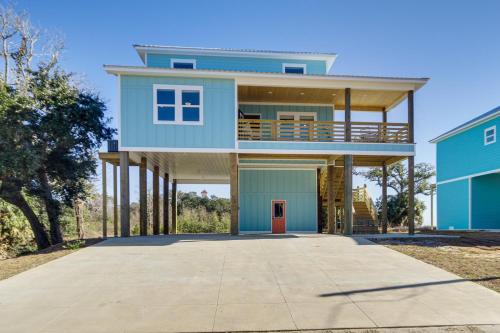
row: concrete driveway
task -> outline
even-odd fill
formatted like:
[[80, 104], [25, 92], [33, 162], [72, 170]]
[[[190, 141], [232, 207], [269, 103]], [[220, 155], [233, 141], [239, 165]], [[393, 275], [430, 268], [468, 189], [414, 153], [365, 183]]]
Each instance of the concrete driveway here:
[[238, 237], [220, 236], [155, 236], [108, 240], [0, 282], [0, 332], [142, 332], [284, 330], [334, 328], [352, 328], [486, 324], [500, 324], [500, 294], [412, 258], [362, 239], [326, 235]]

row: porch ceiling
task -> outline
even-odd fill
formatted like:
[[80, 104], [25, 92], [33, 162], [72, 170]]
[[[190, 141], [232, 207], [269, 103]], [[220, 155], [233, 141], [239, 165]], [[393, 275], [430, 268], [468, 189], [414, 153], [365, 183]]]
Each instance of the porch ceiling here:
[[[238, 98], [239, 102], [256, 102], [260, 103], [264, 102], [273, 103], [305, 103], [328, 104], [334, 104], [336, 109], [344, 110], [345, 104], [344, 89], [307, 88], [289, 87], [253, 86], [238, 86]], [[407, 97], [407, 91], [381, 90], [351, 90], [351, 110], [358, 111], [388, 111]]]

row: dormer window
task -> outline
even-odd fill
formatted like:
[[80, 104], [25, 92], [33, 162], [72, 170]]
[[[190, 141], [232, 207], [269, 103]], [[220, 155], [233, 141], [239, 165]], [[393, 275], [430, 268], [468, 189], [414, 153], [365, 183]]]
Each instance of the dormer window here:
[[285, 63], [282, 65], [282, 69], [283, 73], [292, 74], [306, 74], [306, 64], [289, 64]]
[[171, 59], [171, 68], [180, 69], [196, 69], [196, 60], [192, 59]]
[[496, 126], [491, 126], [493, 127], [486, 128], [484, 131], [484, 145], [487, 145], [492, 144], [496, 142]]
[[154, 124], [190, 125], [203, 125], [203, 86], [168, 85], [156, 84], [153, 87], [153, 114]]

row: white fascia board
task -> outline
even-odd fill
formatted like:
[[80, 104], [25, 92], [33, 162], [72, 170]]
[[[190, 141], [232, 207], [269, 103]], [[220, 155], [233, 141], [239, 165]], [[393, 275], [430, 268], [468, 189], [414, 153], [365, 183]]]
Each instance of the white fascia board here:
[[437, 137], [429, 141], [431, 143], [437, 143], [446, 139], [450, 137], [465, 131], [473, 127], [477, 126], [497, 117], [500, 116], [500, 110], [492, 114], [487, 117], [479, 119], [478, 120], [474, 122], [458, 128], [450, 132]]
[[343, 89], [347, 87], [354, 89], [402, 91], [417, 90], [429, 80], [425, 78], [393, 78], [371, 77], [362, 77], [331, 75], [304, 75], [299, 77], [295, 74], [273, 73], [240, 72], [232, 71], [200, 70], [188, 69], [190, 70], [177, 69], [127, 66], [104, 65], [104, 69], [108, 74], [121, 75], [177, 76], [188, 77], [223, 78], [238, 79], [238, 85], [261, 86], [291, 87], [318, 88]]

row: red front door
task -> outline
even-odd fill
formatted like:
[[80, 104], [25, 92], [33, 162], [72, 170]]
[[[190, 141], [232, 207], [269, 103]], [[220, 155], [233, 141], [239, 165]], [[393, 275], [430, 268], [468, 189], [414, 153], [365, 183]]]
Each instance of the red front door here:
[[282, 200], [273, 200], [272, 203], [272, 233], [285, 233], [286, 231], [286, 202]]

